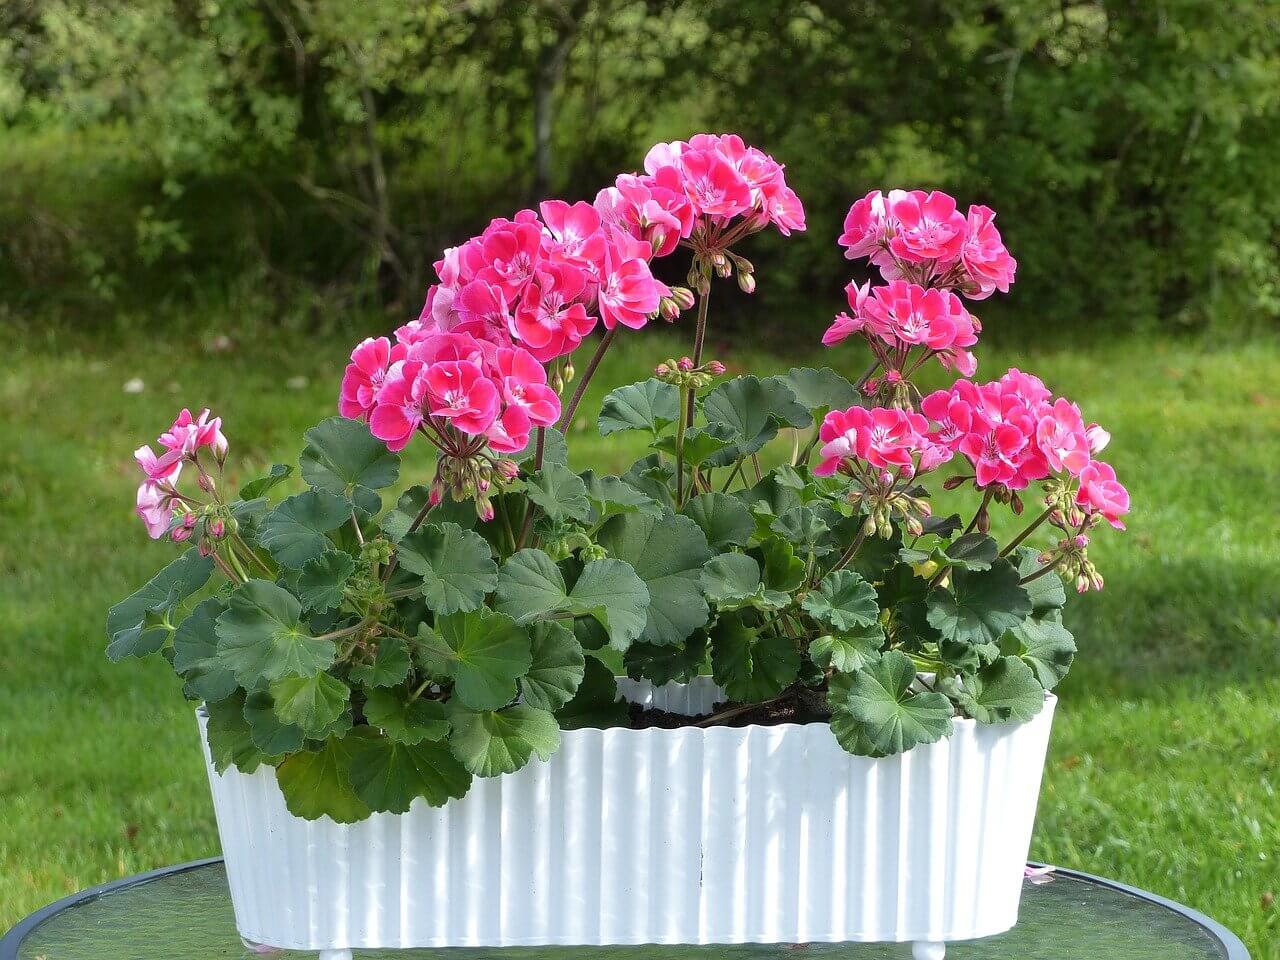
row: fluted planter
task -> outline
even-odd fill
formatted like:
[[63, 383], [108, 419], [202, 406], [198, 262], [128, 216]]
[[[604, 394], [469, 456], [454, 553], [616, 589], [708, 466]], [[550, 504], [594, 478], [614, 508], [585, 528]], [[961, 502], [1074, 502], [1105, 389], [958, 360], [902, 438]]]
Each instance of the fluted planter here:
[[[999, 934], [1015, 922], [1055, 699], [1049, 695], [1044, 711], [1025, 724], [985, 725], [958, 719], [951, 737], [884, 760], [853, 757], [840, 748], [826, 724], [664, 729], [589, 729], [564, 732], [560, 751], [509, 776], [476, 780], [467, 796], [436, 809], [419, 800], [404, 815], [378, 814], [352, 825], [298, 819], [287, 812], [272, 768], [209, 774], [238, 929], [248, 941], [345, 957], [347, 948], [879, 941], [914, 941], [917, 957], [940, 957], [944, 942]], [[660, 688], [620, 680], [627, 698], [689, 715], [710, 711], [720, 692], [708, 679]]]

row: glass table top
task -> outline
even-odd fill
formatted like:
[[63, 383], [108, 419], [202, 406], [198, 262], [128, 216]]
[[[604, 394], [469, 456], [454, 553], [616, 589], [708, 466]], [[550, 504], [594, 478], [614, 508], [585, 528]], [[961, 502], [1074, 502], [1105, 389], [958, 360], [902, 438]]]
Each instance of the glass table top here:
[[[163, 873], [48, 912], [34, 927], [17, 928], [0, 943], [0, 960], [245, 960], [259, 956], [244, 947], [237, 935], [222, 863], [215, 861]], [[1012, 931], [992, 938], [948, 944], [948, 960], [1083, 960], [1094, 957], [1110, 960], [1244, 960], [1248, 956], [1232, 936], [1175, 907], [1091, 878], [1060, 872], [1046, 882], [1026, 882], [1018, 924]], [[678, 946], [416, 950], [355, 950], [355, 960], [549, 960], [573, 955], [594, 960], [764, 960], [835, 960], [906, 960], [911, 954], [907, 944], [826, 944], [822, 945]], [[316, 955], [283, 951], [270, 954], [283, 960]]]

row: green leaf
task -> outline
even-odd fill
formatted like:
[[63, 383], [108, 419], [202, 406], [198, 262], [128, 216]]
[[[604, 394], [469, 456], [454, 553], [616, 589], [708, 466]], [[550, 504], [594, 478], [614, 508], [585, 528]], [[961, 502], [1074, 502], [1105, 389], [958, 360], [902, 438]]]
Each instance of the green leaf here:
[[706, 630], [697, 630], [683, 644], [672, 646], [660, 646], [642, 643], [633, 644], [627, 651], [624, 658], [628, 675], [634, 679], [646, 679], [658, 686], [673, 682], [688, 682], [703, 672], [707, 663], [708, 637]]
[[572, 612], [563, 575], [556, 564], [544, 551], [534, 548], [525, 548], [510, 556], [499, 570], [495, 596], [495, 609], [523, 623], [527, 623], [545, 615], [558, 612]]
[[583, 480], [566, 466], [559, 464], [548, 464], [527, 479], [525, 492], [529, 500], [541, 507], [545, 514], [554, 520], [576, 519], [584, 522], [591, 516], [591, 506]]
[[622, 478], [627, 483], [639, 490], [657, 503], [668, 508], [674, 509], [674, 469], [663, 462], [657, 454], [650, 454], [632, 464]]
[[998, 556], [999, 548], [995, 540], [984, 534], [973, 532], [962, 536], [953, 541], [945, 547], [945, 554], [954, 567], [975, 571], [980, 571], [989, 569]]
[[427, 741], [441, 741], [447, 736], [450, 728], [444, 703], [420, 698], [408, 701], [402, 691], [379, 688], [369, 690], [364, 708], [364, 715], [369, 724], [380, 729], [392, 740], [412, 745]]
[[217, 658], [216, 618], [226, 609], [225, 601], [215, 598], [203, 600], [178, 627], [173, 637], [174, 651], [173, 669], [186, 680], [188, 693], [194, 698], [211, 702], [221, 700], [231, 695], [238, 685], [234, 676]]
[[350, 769], [350, 780], [356, 795], [373, 810], [394, 813], [406, 813], [414, 799], [421, 797], [432, 807], [442, 806], [449, 800], [465, 796], [471, 783], [471, 777], [444, 743], [427, 742], [410, 745], [383, 737], [365, 735], [353, 738], [353, 752]]
[[286, 498], [264, 518], [258, 540], [281, 565], [299, 570], [308, 560], [319, 557], [333, 546], [327, 534], [349, 520], [352, 512], [350, 504], [340, 496], [327, 492], [314, 490]]
[[[408, 532], [410, 527], [416, 519], [429, 504], [430, 492], [429, 488], [423, 485], [415, 485], [408, 488], [399, 498], [395, 507], [388, 511], [381, 519], [381, 530], [384, 536], [397, 544]], [[469, 510], [469, 518], [473, 523], [476, 518], [474, 510]], [[443, 502], [434, 509], [443, 509]]]
[[[1062, 609], [1066, 603], [1066, 593], [1061, 577], [1055, 571], [1039, 577], [1024, 586], [1032, 605], [1034, 613], [1039, 616], [1049, 611]], [[1026, 546], [1017, 549], [1019, 577], [1025, 577], [1035, 572], [1042, 567], [1038, 559], [1040, 551]]]
[[650, 497], [620, 478], [613, 476], [598, 476], [589, 469], [581, 475], [589, 499], [595, 511], [591, 521], [598, 522], [612, 516], [627, 513], [639, 513], [645, 515], [658, 516], [662, 511], [662, 507]]
[[570, 608], [576, 615], [591, 615], [608, 631], [611, 646], [619, 650], [624, 650], [646, 631], [651, 601], [651, 591], [630, 564], [624, 561], [608, 557], [587, 562], [569, 596]]
[[759, 545], [763, 557], [762, 576], [763, 581], [767, 589], [788, 593], [798, 588], [805, 579], [805, 562], [795, 555], [794, 549], [790, 543], [780, 537], [772, 536]]
[[620, 387], [609, 393], [604, 400], [598, 422], [601, 435], [606, 436], [619, 431], [642, 429], [656, 434], [677, 420], [680, 415], [679, 406], [679, 390], [674, 386], [652, 378], [643, 382]]
[[848, 631], [871, 626], [877, 624], [880, 613], [877, 594], [873, 586], [858, 574], [848, 569], [841, 569], [826, 576], [815, 590], [807, 593], [802, 602], [803, 609], [817, 620], [839, 631]]
[[289, 811], [296, 816], [309, 820], [317, 820], [326, 815], [338, 823], [353, 823], [366, 819], [372, 811], [355, 793], [350, 778], [353, 742], [361, 738], [350, 735], [344, 738], [329, 738], [317, 751], [302, 751], [289, 756], [276, 769], [277, 780]]
[[233, 672], [241, 686], [252, 689], [262, 680], [274, 680], [286, 675], [312, 676], [326, 669], [334, 660], [336, 648], [332, 641], [313, 637], [300, 624], [300, 603], [283, 588], [264, 580], [251, 580], [236, 588], [230, 596], [228, 609], [219, 616], [216, 625], [218, 640], [218, 659], [223, 666]]
[[[584, 677], [573, 698], [556, 712], [555, 716], [561, 729], [604, 728], [627, 725], [629, 718], [627, 705], [618, 698], [616, 680], [611, 669], [596, 657], [587, 657]], [[654, 648], [672, 651], [677, 648]], [[638, 649], [639, 644], [630, 649]]]
[[308, 738], [320, 738], [335, 724], [347, 709], [351, 691], [345, 683], [328, 673], [321, 673], [307, 678], [287, 676], [273, 682], [269, 689], [275, 705], [275, 711], [282, 721], [297, 725]]
[[870, 746], [873, 755], [886, 756], [906, 751], [921, 743], [931, 743], [950, 733], [952, 728], [952, 706], [945, 696], [937, 693], [912, 692], [911, 686], [915, 678], [915, 665], [906, 655], [895, 649], [881, 655], [879, 659], [853, 674], [837, 674], [832, 677], [830, 698], [836, 716], [844, 716], [839, 726], [833, 722], [833, 732], [846, 749]]
[[611, 518], [598, 532], [597, 541], [611, 556], [628, 563], [648, 588], [649, 600], [646, 623], [639, 639], [655, 644], [675, 644], [685, 639], [693, 630], [706, 624], [710, 611], [702, 594], [699, 577], [702, 566], [712, 555], [705, 535], [694, 521], [685, 516], [666, 513], [660, 517], [631, 514]]
[[450, 748], [466, 769], [477, 776], [492, 777], [513, 772], [525, 766], [534, 753], [546, 761], [560, 745], [560, 729], [554, 716], [547, 711], [521, 704], [499, 711], [472, 711], [451, 701], [449, 713], [453, 729], [449, 739]]
[[982, 723], [996, 723], [1009, 721], [1024, 722], [1033, 718], [1044, 707], [1044, 690], [1029, 665], [1016, 657], [1002, 657], [973, 675], [964, 678], [958, 702], [967, 714]]
[[289, 479], [293, 473], [293, 466], [285, 464], [274, 464], [271, 468], [270, 473], [265, 476], [259, 477], [246, 483], [240, 488], [239, 497], [243, 500], [248, 501], [263, 497], [273, 488]]
[[830, 368], [792, 368], [783, 379], [800, 404], [817, 415], [834, 409], [844, 409], [858, 404], [861, 399], [857, 390], [850, 382]]
[[530, 627], [533, 660], [527, 674], [519, 680], [522, 702], [539, 709], [554, 711], [562, 707], [572, 699], [583, 679], [585, 668], [585, 658], [581, 645], [570, 630], [561, 624], [551, 621], [538, 621]]
[[228, 697], [205, 705], [209, 718], [206, 726], [207, 740], [215, 770], [221, 774], [233, 766], [245, 773], [252, 773], [259, 767], [266, 757], [253, 741], [250, 725], [245, 717], [245, 694], [241, 691], [236, 691]]
[[493, 559], [491, 547], [478, 533], [465, 530], [453, 523], [427, 524], [401, 539], [397, 553], [400, 565], [423, 578], [422, 592], [429, 608], [438, 615], [445, 615], [476, 610], [482, 605], [487, 594], [495, 589], [498, 583], [498, 567]]
[[322, 554], [307, 561], [302, 566], [297, 583], [298, 598], [306, 611], [323, 611], [337, 608], [343, 600], [345, 586], [356, 568], [355, 560], [347, 553], [336, 550], [327, 550]]
[[928, 581], [915, 575], [912, 567], [906, 564], [898, 564], [883, 577], [877, 588], [879, 603], [890, 612], [891, 632], [895, 640], [918, 647], [924, 643], [941, 642], [941, 636], [928, 620], [927, 598], [929, 591]]
[[517, 693], [517, 679], [526, 673], [532, 662], [530, 637], [510, 616], [484, 609], [437, 618], [435, 629], [420, 626], [418, 654], [431, 675], [452, 678], [456, 696], [474, 710], [494, 710], [514, 700]]
[[710, 426], [722, 425], [731, 430], [736, 442], [711, 458], [710, 462], [717, 465], [726, 465], [757, 451], [776, 436], [780, 426], [804, 427], [813, 422], [810, 412], [797, 401], [795, 396], [782, 378], [772, 377], [763, 379], [746, 375], [721, 383], [704, 399], [703, 412]]
[[256, 747], [269, 757], [278, 757], [300, 750], [305, 739], [304, 731], [298, 725], [284, 720], [276, 712], [274, 699], [267, 690], [249, 692], [245, 700], [244, 716], [249, 725], [251, 736]]
[[733, 495], [717, 492], [710, 492], [693, 497], [683, 506], [681, 513], [694, 521], [702, 530], [711, 549], [722, 550], [731, 545], [746, 546], [756, 528], [754, 519], [742, 500]]
[[755, 514], [771, 518], [782, 515], [786, 511], [803, 503], [801, 494], [804, 487], [803, 481], [798, 485], [792, 482], [792, 478], [780, 468], [766, 475], [749, 490], [736, 492], [734, 496], [739, 497], [748, 507]]
[[384, 636], [379, 639], [377, 648], [372, 661], [359, 663], [352, 667], [350, 674], [352, 680], [366, 687], [389, 687], [397, 685], [406, 679], [412, 666], [410, 655], [404, 640], [393, 636]]
[[304, 437], [307, 442], [299, 461], [304, 480], [313, 488], [342, 496], [369, 513], [376, 513], [381, 502], [373, 491], [393, 485], [398, 478], [400, 458], [370, 433], [367, 425], [360, 421], [334, 417], [325, 420], [305, 432]]
[[[699, 466], [711, 459], [714, 455], [727, 448], [735, 438], [735, 432], [724, 424], [712, 424], [704, 427], [696, 427], [686, 431], [683, 441], [683, 452], [682, 461], [685, 466], [690, 468]], [[664, 452], [674, 458], [676, 452], [677, 438], [673, 435], [665, 435], [655, 440], [650, 444], [651, 448]]]
[[107, 634], [111, 641], [107, 649], [109, 660], [118, 661], [126, 657], [139, 657], [158, 652], [174, 630], [161, 624], [163, 614], [172, 613], [180, 603], [201, 589], [208, 580], [213, 568], [213, 560], [199, 556], [196, 548], [191, 548], [163, 568], [136, 592], [110, 609], [107, 616]]
[[[546, 427], [545, 432], [543, 459], [544, 464], [556, 464], [567, 465], [569, 460], [568, 446], [564, 434], [554, 427]], [[537, 429], [531, 430], [529, 442], [524, 449], [510, 455], [512, 459], [522, 463], [535, 459], [537, 446]]]
[[711, 632], [711, 659], [714, 679], [732, 700], [758, 702], [775, 697], [798, 678], [801, 658], [791, 638], [763, 634], [760, 630], [747, 627], [738, 616], [728, 615], [721, 618]]
[[1004, 651], [1020, 657], [1026, 662], [1043, 688], [1049, 691], [1067, 675], [1077, 650], [1073, 635], [1062, 625], [1058, 611], [1051, 611], [1042, 616], [1029, 617], [1002, 638], [1001, 646]]
[[834, 635], [823, 635], [812, 641], [809, 647], [809, 655], [815, 664], [824, 669], [832, 667], [843, 673], [850, 673], [862, 669], [877, 659], [885, 638], [883, 630], [878, 622], [871, 625], [857, 628]]
[[952, 572], [950, 589], [935, 587], [928, 594], [928, 621], [947, 639], [972, 645], [997, 642], [1006, 631], [1019, 625], [1033, 610], [1026, 590], [1019, 584], [1019, 572], [1006, 560], [996, 560], [989, 570], [977, 571], [958, 569]]
[[798, 551], [820, 557], [830, 553], [834, 547], [827, 541], [831, 528], [829, 521], [832, 517], [827, 509], [808, 505], [800, 505], [791, 508], [775, 519], [770, 526], [771, 531], [780, 535]]
[[700, 583], [707, 598], [720, 609], [735, 609], [749, 600], [761, 586], [760, 566], [752, 557], [741, 553], [727, 553], [714, 557], [705, 564], [700, 574]]

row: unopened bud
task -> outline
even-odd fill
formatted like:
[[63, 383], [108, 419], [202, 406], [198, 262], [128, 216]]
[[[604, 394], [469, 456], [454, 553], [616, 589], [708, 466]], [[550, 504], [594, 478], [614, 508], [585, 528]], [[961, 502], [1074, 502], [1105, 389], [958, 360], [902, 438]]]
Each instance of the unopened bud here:
[[756, 286], [756, 282], [753, 274], [739, 272], [737, 276], [738, 285], [741, 291], [747, 294], [751, 294], [755, 292]]
[[693, 284], [699, 296], [706, 297], [710, 291], [710, 282], [708, 277], [699, 273], [693, 283]]
[[661, 378], [669, 376], [671, 372], [671, 368], [665, 363], [660, 363], [655, 368], [654, 372], [657, 377]]
[[519, 464], [510, 459], [500, 459], [495, 464], [495, 469], [502, 478], [507, 481], [512, 481], [518, 477], [520, 469]]
[[726, 372], [726, 368], [724, 364], [718, 361], [713, 360], [706, 364], [705, 368], [707, 372], [715, 376], [720, 376]]
[[438, 506], [443, 500], [445, 489], [443, 482], [438, 478], [432, 485], [429, 492], [428, 501], [432, 507]]
[[711, 254], [711, 263], [718, 269], [729, 265], [729, 262], [723, 251], [716, 251]]
[[870, 536], [875, 534], [877, 530], [877, 525], [874, 516], [868, 516], [863, 523], [861, 530], [864, 536]]
[[211, 521], [208, 525], [208, 532], [209, 536], [216, 540], [224, 539], [226, 532], [226, 526], [223, 520], [219, 518]]
[[206, 558], [213, 554], [213, 546], [209, 543], [205, 541], [201, 541], [198, 545], [197, 548], [199, 555]]
[[989, 532], [991, 524], [989, 513], [984, 509], [978, 516], [976, 528], [979, 532], [985, 535]]
[[952, 476], [943, 482], [943, 489], [948, 491], [956, 489], [964, 483], [969, 478], [962, 476]]
[[576, 371], [571, 360], [566, 359], [561, 369], [562, 378], [566, 384], [571, 383], [576, 375]]
[[678, 305], [671, 297], [665, 297], [660, 300], [659, 311], [660, 316], [668, 322], [672, 322], [678, 319], [681, 311]]
[[192, 528], [197, 524], [197, 516], [194, 512], [187, 511], [184, 515], [182, 521], [183, 527]]
[[1024, 510], [1023, 500], [1015, 493], [1013, 493], [1010, 501], [1012, 510], [1015, 515], [1021, 515]]
[[496, 514], [492, 503], [487, 498], [476, 498], [476, 508], [478, 517], [483, 521], [487, 522], [492, 520]]
[[1074, 536], [1073, 541], [1075, 546], [1081, 549], [1087, 548], [1090, 542], [1088, 537], [1082, 534]]
[[923, 531], [922, 523], [916, 517], [908, 516], [905, 520], [905, 524], [909, 534], [914, 537], [918, 537], [922, 535]]
[[177, 526], [171, 532], [170, 537], [173, 542], [183, 542], [190, 538], [192, 534], [192, 528], [185, 526]]
[[1055, 509], [1050, 514], [1049, 519], [1052, 525], [1062, 528], [1066, 526], [1066, 519], [1062, 509]]
[[679, 370], [684, 373], [690, 373], [694, 368], [694, 363], [691, 357], [686, 356], [679, 359], [676, 365]]
[[208, 476], [207, 474], [201, 473], [198, 479], [198, 485], [203, 492], [213, 493], [215, 489], [215, 485], [212, 477]]
[[721, 263], [716, 265], [715, 268], [716, 275], [722, 279], [726, 279], [732, 275], [732, 267], [726, 260]]
[[681, 311], [685, 311], [691, 309], [696, 302], [693, 292], [688, 288], [676, 286], [671, 288], [671, 300], [678, 306]]
[[556, 371], [552, 378], [551, 383], [552, 388], [558, 393], [562, 392], [565, 386], [565, 382], [560, 372]]

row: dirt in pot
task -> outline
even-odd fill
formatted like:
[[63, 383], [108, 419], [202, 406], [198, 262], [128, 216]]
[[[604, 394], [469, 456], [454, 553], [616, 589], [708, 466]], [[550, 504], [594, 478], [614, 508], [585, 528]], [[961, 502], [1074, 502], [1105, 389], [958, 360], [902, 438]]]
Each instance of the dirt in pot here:
[[629, 705], [630, 725], [632, 729], [673, 729], [691, 726], [723, 726], [740, 727], [754, 724], [767, 726], [788, 723], [802, 723], [829, 722], [831, 714], [825, 700], [825, 693], [806, 688], [785, 693], [779, 698], [761, 703], [742, 703], [731, 701], [720, 705], [709, 715], [689, 716], [634, 704]]

